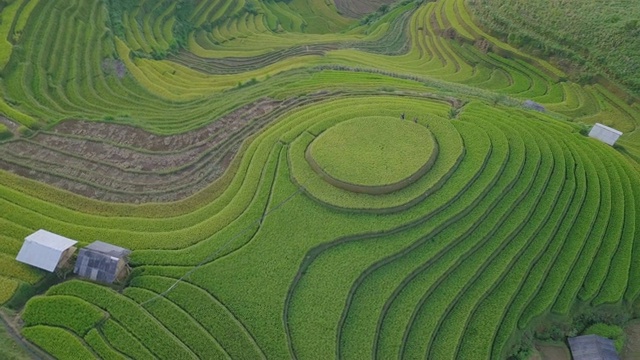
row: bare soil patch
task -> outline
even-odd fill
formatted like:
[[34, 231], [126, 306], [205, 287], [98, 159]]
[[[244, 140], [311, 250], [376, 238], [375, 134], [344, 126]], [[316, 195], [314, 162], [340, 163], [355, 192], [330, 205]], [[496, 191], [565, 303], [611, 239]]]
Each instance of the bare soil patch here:
[[282, 101], [264, 98], [239, 108], [199, 129], [176, 135], [164, 136], [150, 133], [142, 129], [127, 125], [77, 120], [64, 121], [48, 131], [42, 131], [30, 139], [19, 138], [0, 144], [0, 169], [4, 170], [88, 197], [105, 201], [134, 203], [175, 201], [189, 196], [204, 188], [222, 176], [240, 149], [244, 140], [255, 134], [290, 109], [341, 94], [323, 91]]
[[6, 125], [8, 129], [12, 132], [14, 136], [19, 136], [18, 132], [19, 124], [3, 116], [0, 116], [0, 123]]
[[633, 360], [640, 359], [640, 320], [637, 319], [630, 322], [625, 328], [626, 340], [621, 356], [622, 359], [627, 360]]
[[172, 61], [202, 72], [210, 74], [235, 74], [254, 70], [268, 66], [288, 58], [300, 56], [317, 55], [321, 56], [326, 54], [327, 51], [338, 49], [340, 47], [335, 44], [312, 44], [310, 45], [295, 46], [290, 48], [278, 50], [253, 57], [229, 57], [217, 59], [200, 57], [192, 53], [185, 51], [179, 52], [178, 54], [169, 56], [168, 60]]
[[571, 360], [571, 356], [570, 351], [567, 345], [558, 343], [559, 344], [543, 343], [536, 343], [535, 347], [539, 354], [534, 355], [530, 360]]
[[126, 125], [75, 120], [65, 121], [48, 132], [42, 132], [30, 139], [18, 139], [0, 145], [0, 168], [86, 196], [108, 201], [127, 202], [170, 201], [193, 194], [222, 175], [239, 149], [242, 141], [264, 127], [273, 118], [266, 115], [277, 110], [282, 102], [269, 99], [262, 99], [238, 109], [200, 129], [173, 136], [162, 136], [149, 133], [142, 129]]

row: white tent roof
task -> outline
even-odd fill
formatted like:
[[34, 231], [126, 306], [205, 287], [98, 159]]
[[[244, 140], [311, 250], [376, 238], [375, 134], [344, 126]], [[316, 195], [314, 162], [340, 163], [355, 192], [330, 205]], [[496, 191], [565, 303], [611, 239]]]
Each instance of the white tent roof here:
[[609, 131], [618, 135], [622, 135], [623, 134], [622, 132], [618, 130], [605, 125], [600, 123], [597, 123], [593, 126], [608, 130]]
[[22, 247], [17, 256], [16, 260], [48, 271], [53, 272], [56, 268], [64, 251], [75, 245], [78, 242], [67, 238], [41, 229], [34, 233], [26, 237]]
[[613, 146], [622, 134], [622, 132], [610, 127], [604, 125], [597, 122], [592, 128], [589, 133], [589, 137], [595, 138], [609, 145]]

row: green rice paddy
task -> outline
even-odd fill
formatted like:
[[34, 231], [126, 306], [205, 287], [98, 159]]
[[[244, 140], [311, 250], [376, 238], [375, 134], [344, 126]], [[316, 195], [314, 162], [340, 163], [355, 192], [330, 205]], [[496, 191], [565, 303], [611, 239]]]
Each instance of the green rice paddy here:
[[[359, 0], [232, 1], [14, 0], [0, 3], [0, 132], [7, 135], [0, 142], [0, 303], [18, 310], [24, 338], [55, 358], [150, 359], [351, 359], [500, 359], [528, 349], [528, 341], [548, 320], [569, 322], [582, 310], [632, 310], [640, 296], [640, 104], [612, 81], [577, 84], [549, 62], [504, 42], [478, 26], [463, 0], [405, 1], [383, 7], [372, 15], [352, 18], [371, 6]], [[71, 276], [52, 287], [45, 286], [52, 276], [14, 260], [25, 236], [41, 228], [78, 240], [81, 247], [97, 239], [132, 249], [128, 281], [112, 288]], [[625, 133], [614, 148], [584, 135], [595, 121], [613, 126]], [[523, 107], [524, 100], [532, 100], [545, 111]]]
[[437, 143], [426, 127], [410, 121], [404, 121], [399, 118], [384, 117], [358, 118], [342, 122], [325, 130], [312, 142], [308, 149], [308, 159], [320, 167], [320, 172], [337, 181], [367, 187], [377, 187], [397, 184], [410, 178], [423, 176], [437, 155]]

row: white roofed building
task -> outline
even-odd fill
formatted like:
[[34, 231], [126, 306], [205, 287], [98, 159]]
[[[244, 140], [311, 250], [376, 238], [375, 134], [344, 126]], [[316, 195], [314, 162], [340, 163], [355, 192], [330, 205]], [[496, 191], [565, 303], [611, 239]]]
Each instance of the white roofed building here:
[[69, 239], [42, 229], [26, 237], [22, 247], [19, 252], [16, 259], [18, 261], [53, 273], [59, 266], [67, 262], [76, 249], [77, 241]]
[[591, 130], [589, 134], [589, 137], [595, 138], [612, 146], [613, 146], [618, 139], [623, 133], [613, 128], [604, 125], [599, 123], [596, 123]]

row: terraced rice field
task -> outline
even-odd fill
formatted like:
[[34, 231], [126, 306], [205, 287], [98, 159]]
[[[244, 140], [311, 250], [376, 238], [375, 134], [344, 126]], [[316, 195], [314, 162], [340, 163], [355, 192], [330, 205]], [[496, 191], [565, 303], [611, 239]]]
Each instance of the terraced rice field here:
[[[46, 275], [13, 260], [25, 236], [41, 227], [87, 244], [97, 239], [132, 249], [132, 274], [121, 291], [73, 277], [29, 300], [21, 313], [23, 337], [56, 358], [150, 359], [363, 358], [499, 359], [519, 350], [523, 337], [548, 316], [570, 318], [575, 306], [628, 308], [636, 304], [640, 293], [640, 107], [635, 99], [610, 83], [583, 85], [567, 81], [562, 71], [489, 35], [474, 23], [463, 0], [409, 1], [393, 4], [362, 21], [356, 19], [387, 1], [182, 1], [14, 0], [2, 9], [0, 52], [0, 122], [12, 136], [0, 142], [0, 302], [12, 307]], [[614, 126], [625, 133], [615, 148], [583, 135], [586, 125], [596, 122]], [[543, 113], [523, 107], [523, 100], [532, 100], [546, 109]]]

